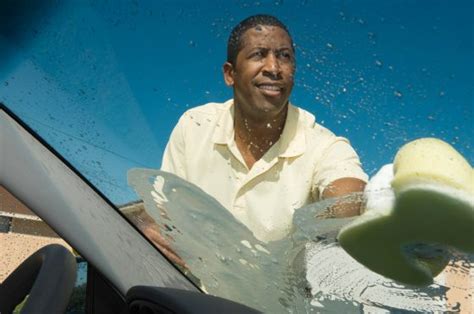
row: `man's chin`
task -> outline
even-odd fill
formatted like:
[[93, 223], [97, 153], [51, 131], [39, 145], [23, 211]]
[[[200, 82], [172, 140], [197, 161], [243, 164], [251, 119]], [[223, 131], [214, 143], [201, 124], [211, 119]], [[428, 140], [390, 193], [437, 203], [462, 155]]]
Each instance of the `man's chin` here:
[[256, 118], [258, 118], [267, 121], [275, 119], [276, 121], [277, 117], [281, 116], [284, 111], [284, 108], [270, 107], [272, 108], [266, 107], [262, 107], [264, 108], [258, 108], [259, 112], [257, 114]]
[[268, 101], [268, 100], [261, 103], [261, 106], [259, 106], [259, 109], [265, 113], [272, 114], [276, 115], [285, 109], [288, 103], [288, 101], [280, 101], [282, 100], [276, 101]]

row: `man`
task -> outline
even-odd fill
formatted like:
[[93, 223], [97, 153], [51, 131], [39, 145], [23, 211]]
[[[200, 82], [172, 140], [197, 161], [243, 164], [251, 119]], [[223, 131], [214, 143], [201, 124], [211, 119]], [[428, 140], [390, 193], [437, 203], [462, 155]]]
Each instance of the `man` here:
[[[214, 197], [262, 241], [273, 241], [285, 237], [291, 231], [293, 211], [304, 205], [323, 199], [363, 191], [367, 178], [360, 165], [359, 158], [346, 139], [337, 137], [328, 130], [314, 122], [314, 115], [290, 104], [289, 99], [294, 84], [295, 64], [295, 51], [292, 39], [286, 27], [277, 18], [266, 15], [256, 15], [243, 20], [232, 31], [228, 41], [227, 60], [223, 67], [225, 83], [233, 88], [233, 99], [222, 104], [212, 103], [189, 110], [180, 119], [172, 133], [163, 157], [162, 170], [173, 173], [195, 184]], [[335, 217], [359, 215], [359, 204], [333, 208]]]
[[[256, 15], [243, 20], [232, 31], [228, 42], [227, 61], [223, 66], [224, 78], [227, 85], [233, 87], [233, 99], [222, 104], [212, 103], [189, 110], [180, 119], [171, 136], [163, 157], [162, 170], [173, 173], [195, 184], [214, 197], [240, 221], [248, 227], [258, 239], [268, 242], [280, 239], [288, 235], [292, 226], [292, 217], [295, 209], [318, 200], [364, 191], [367, 178], [360, 166], [359, 158], [346, 140], [335, 135], [315, 122], [313, 115], [288, 103], [293, 86], [295, 70], [295, 54], [293, 42], [287, 28], [276, 18], [265, 15]], [[333, 217], [345, 217], [361, 214], [361, 203], [335, 205], [331, 208]], [[320, 256], [313, 261], [310, 253], [308, 257], [308, 270], [321, 265]], [[340, 269], [347, 268], [342, 257], [334, 260], [339, 263]], [[168, 245], [168, 255], [180, 260]], [[313, 246], [308, 249], [317, 253], [318, 246]], [[331, 255], [342, 251], [328, 251]]]

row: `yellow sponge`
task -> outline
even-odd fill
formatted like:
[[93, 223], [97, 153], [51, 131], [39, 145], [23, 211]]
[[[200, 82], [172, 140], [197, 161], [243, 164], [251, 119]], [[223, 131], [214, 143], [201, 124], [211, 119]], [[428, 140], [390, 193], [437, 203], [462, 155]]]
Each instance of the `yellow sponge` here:
[[474, 171], [464, 157], [460, 154], [450, 145], [436, 138], [422, 138], [411, 142], [403, 146], [396, 155], [394, 161], [394, 173], [395, 177], [391, 185], [395, 191], [412, 184], [423, 183], [438, 183], [463, 190], [474, 195]]
[[[474, 196], [473, 169], [469, 164], [452, 146], [438, 139], [424, 138], [408, 143], [399, 150], [394, 161], [394, 176], [392, 186], [395, 197], [389, 208], [367, 208], [365, 213], [341, 229], [338, 236], [339, 243], [352, 257], [373, 271], [402, 283], [419, 286], [431, 284], [434, 278], [446, 265], [449, 257], [445, 248], [449, 247], [474, 254]], [[378, 202], [367, 202], [377, 206]]]

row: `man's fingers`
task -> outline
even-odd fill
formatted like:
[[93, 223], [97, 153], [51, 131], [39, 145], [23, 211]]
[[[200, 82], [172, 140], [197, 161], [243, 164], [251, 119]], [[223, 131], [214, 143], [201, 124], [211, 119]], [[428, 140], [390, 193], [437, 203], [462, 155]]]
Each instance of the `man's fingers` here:
[[188, 267], [184, 261], [177, 255], [173, 252], [165, 248], [161, 247], [157, 244], [158, 247], [163, 254], [170, 260], [174, 263], [182, 267], [187, 269]]
[[172, 251], [170, 242], [157, 231], [152, 229], [149, 229], [146, 233], [149, 238], [154, 242], [159, 244], [161, 248], [162, 247], [165, 248], [168, 250]]
[[170, 242], [156, 230], [152, 228], [144, 228], [144, 233], [160, 250], [163, 254], [173, 262], [184, 268], [188, 268], [184, 261], [182, 260], [172, 248]]

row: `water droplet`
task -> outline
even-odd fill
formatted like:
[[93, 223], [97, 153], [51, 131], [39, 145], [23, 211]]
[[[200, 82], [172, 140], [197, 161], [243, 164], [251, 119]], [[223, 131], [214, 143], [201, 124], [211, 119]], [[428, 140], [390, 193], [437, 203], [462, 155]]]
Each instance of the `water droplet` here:
[[401, 98], [403, 96], [401, 92], [397, 90], [395, 91], [394, 92], [394, 96], [398, 97], [396, 98]]
[[270, 252], [264, 247], [258, 244], [257, 245], [256, 243], [255, 248], [260, 251], [265, 253], [270, 254]]
[[248, 243], [250, 242], [246, 240], [242, 240], [241, 243], [241, 244], [250, 249], [252, 249], [252, 247], [250, 243]]
[[375, 65], [379, 67], [382, 67], [383, 63], [379, 60], [375, 60]]

